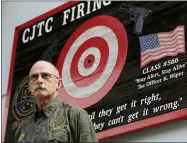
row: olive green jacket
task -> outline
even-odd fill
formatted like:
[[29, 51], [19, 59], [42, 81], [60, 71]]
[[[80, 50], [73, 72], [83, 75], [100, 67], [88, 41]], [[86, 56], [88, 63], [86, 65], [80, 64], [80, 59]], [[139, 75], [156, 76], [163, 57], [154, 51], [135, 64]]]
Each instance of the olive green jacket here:
[[30, 116], [25, 120], [23, 122], [20, 129], [18, 138], [17, 142], [66, 142], [71, 143], [94, 142], [98, 142], [98, 140], [94, 129], [93, 124], [85, 110], [75, 106], [68, 104], [67, 103], [63, 101], [57, 96], [47, 105], [41, 110], [40, 111], [36, 111], [32, 116]]

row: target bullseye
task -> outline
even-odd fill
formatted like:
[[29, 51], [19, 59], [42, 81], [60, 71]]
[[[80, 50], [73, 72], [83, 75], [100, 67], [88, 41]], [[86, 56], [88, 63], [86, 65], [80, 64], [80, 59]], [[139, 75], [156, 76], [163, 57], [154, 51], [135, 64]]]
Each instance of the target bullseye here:
[[90, 54], [85, 58], [84, 63], [84, 67], [87, 69], [93, 66], [95, 60], [95, 56], [92, 54]]
[[90, 106], [94, 104], [104, 97], [109, 91], [115, 83], [119, 76], [125, 62], [127, 51], [127, 41], [126, 32], [123, 26], [120, 21], [115, 18], [111, 16], [98, 16], [89, 20], [83, 24], [72, 34], [63, 48], [60, 54], [59, 58], [57, 62], [57, 67], [61, 73], [63, 87], [60, 92], [62, 99], [68, 102], [79, 106], [85, 108]]

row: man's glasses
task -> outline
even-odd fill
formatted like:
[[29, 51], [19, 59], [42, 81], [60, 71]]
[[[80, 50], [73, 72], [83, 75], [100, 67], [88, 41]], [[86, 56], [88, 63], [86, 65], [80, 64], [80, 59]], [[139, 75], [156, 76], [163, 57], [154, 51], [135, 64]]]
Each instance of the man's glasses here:
[[60, 78], [55, 75], [50, 73], [48, 73], [44, 72], [46, 73], [35, 74], [29, 75], [30, 81], [34, 81], [38, 79], [40, 74], [41, 76], [41, 78], [45, 80], [52, 79], [50, 78], [54, 77], [58, 79]]

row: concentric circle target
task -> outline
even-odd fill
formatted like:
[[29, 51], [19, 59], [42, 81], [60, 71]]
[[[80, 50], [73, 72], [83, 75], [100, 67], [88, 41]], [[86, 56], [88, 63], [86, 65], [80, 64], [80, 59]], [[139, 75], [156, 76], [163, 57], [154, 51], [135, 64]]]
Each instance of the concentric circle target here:
[[70, 37], [64, 47], [63, 47], [57, 62], [57, 68], [59, 69], [62, 80], [63, 87], [60, 91], [60, 95], [62, 99], [68, 102], [79, 106], [83, 108], [89, 107], [97, 102], [105, 96], [110, 90], [115, 83], [119, 76], [124, 65], [126, 59], [127, 51], [127, 39], [126, 32], [123, 26], [120, 21], [115, 18], [111, 16], [97, 16], [87, 21], [78, 28]]

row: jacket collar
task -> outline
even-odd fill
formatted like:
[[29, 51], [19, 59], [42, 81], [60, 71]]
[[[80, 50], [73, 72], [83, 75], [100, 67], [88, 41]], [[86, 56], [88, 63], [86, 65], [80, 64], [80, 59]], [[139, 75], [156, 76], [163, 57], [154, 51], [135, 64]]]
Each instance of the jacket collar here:
[[[59, 96], [57, 96], [49, 102], [41, 111], [44, 111], [43, 112], [46, 116], [47, 117], [49, 118], [58, 106], [60, 104], [61, 100]], [[37, 112], [41, 112], [40, 111], [36, 111], [36, 112], [37, 115], [38, 113]]]

